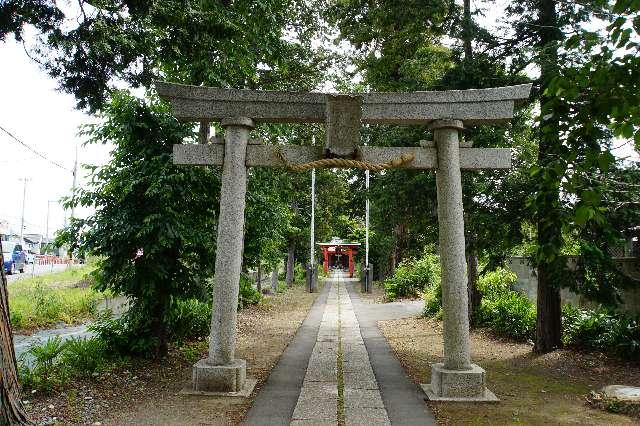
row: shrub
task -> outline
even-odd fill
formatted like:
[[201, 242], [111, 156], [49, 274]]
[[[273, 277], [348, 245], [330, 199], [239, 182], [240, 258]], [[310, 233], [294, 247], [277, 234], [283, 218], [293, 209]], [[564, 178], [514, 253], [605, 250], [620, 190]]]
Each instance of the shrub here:
[[107, 346], [104, 341], [98, 338], [78, 339], [72, 338], [65, 343], [61, 355], [61, 359], [64, 366], [70, 370], [70, 374], [74, 376], [89, 377], [103, 370], [106, 363]]
[[491, 299], [487, 298], [482, 300], [481, 306], [477, 318], [478, 324], [491, 327], [497, 334], [519, 340], [533, 340], [535, 336], [536, 318], [536, 310], [534, 305], [525, 296], [513, 291], [507, 291]]
[[429, 317], [437, 317], [441, 314], [442, 310], [442, 289], [440, 280], [439, 280], [425, 290], [423, 297], [425, 304], [424, 308], [423, 315]]
[[252, 282], [246, 275], [242, 274], [240, 280], [240, 290], [238, 304], [238, 309], [242, 309], [244, 307], [248, 305], [258, 304], [262, 300], [262, 296], [257, 290], [253, 288]]
[[158, 343], [156, 338], [152, 337], [149, 328], [149, 322], [143, 310], [138, 309], [138, 305], [133, 305], [125, 314], [118, 318], [113, 318], [110, 312], [106, 312], [99, 316], [96, 320], [88, 329], [92, 331], [104, 342], [109, 351], [122, 355], [134, 355], [146, 357], [152, 357]]
[[48, 340], [42, 345], [32, 345], [21, 358], [19, 370], [20, 378], [23, 386], [48, 392], [61, 385], [67, 382], [68, 376], [59, 363], [60, 354], [64, 348], [64, 342], [57, 336]]
[[70, 339], [63, 343], [59, 336], [48, 340], [41, 345], [34, 345], [20, 358], [19, 367], [20, 378], [23, 386], [33, 389], [49, 392], [58, 387], [66, 384], [70, 378], [79, 377], [91, 377], [105, 368], [112, 359], [108, 355], [106, 343], [99, 338], [77, 339]]
[[301, 265], [303, 264], [296, 263], [294, 266], [294, 283], [297, 284], [302, 284], [306, 283], [306, 266]]
[[170, 331], [172, 340], [181, 341], [205, 336], [209, 334], [211, 322], [211, 313], [212, 307], [211, 303], [206, 303], [196, 299], [179, 300], [175, 302], [170, 312], [168, 322], [168, 328]]
[[59, 336], [49, 339], [43, 345], [33, 345], [28, 349], [27, 354], [33, 357], [34, 367], [42, 367], [42, 368], [49, 371], [53, 370], [58, 360], [58, 358], [64, 348], [64, 344]]
[[563, 308], [563, 342], [569, 346], [604, 351], [628, 358], [640, 359], [640, 321], [624, 314], [611, 312], [603, 308], [595, 310], [588, 310], [576, 308], [566, 304]]
[[384, 281], [385, 297], [389, 300], [394, 300], [401, 297], [416, 297], [423, 293], [426, 289], [440, 282], [440, 269], [438, 256], [431, 254], [427, 254], [419, 259], [408, 259], [402, 262], [396, 269], [394, 275]]
[[480, 277], [477, 284], [478, 289], [484, 298], [493, 299], [500, 297], [510, 291], [517, 280], [517, 275], [509, 269], [503, 268], [499, 268], [494, 271], [489, 272]]
[[[122, 355], [132, 355], [146, 357], [153, 357], [158, 344], [158, 340], [151, 331], [151, 324], [145, 309], [138, 303], [133, 305], [121, 318], [114, 318], [108, 312], [100, 316], [90, 327], [105, 344], [109, 350]], [[171, 306], [167, 313], [166, 321], [169, 341], [180, 342], [208, 335], [210, 330], [211, 314], [211, 303], [192, 298], [193, 299], [177, 299]], [[246, 306], [259, 303], [262, 299], [262, 295], [253, 288], [252, 281], [243, 274], [240, 280], [240, 288], [238, 305], [239, 309]]]
[[[570, 305], [564, 305], [562, 309], [563, 335], [563, 343], [571, 347], [602, 351], [629, 358], [640, 359], [640, 320], [624, 314], [613, 312], [604, 308], [593, 310], [576, 308]], [[499, 269], [483, 276], [479, 281], [478, 286], [483, 296], [482, 304], [476, 319], [478, 324], [491, 327], [497, 334], [519, 340], [531, 340], [535, 337], [536, 311], [534, 304], [523, 295], [511, 289], [516, 280], [515, 274], [507, 269]], [[430, 304], [426, 303], [436, 298], [428, 292], [425, 296], [425, 313], [435, 314], [437, 305], [435, 301]]]

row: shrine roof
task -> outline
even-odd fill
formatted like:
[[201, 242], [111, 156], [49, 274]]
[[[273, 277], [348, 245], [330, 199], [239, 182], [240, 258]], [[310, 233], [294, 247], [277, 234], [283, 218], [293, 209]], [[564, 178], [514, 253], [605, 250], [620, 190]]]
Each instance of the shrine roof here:
[[337, 246], [359, 246], [362, 244], [355, 242], [347, 242], [339, 238], [335, 237], [329, 242], [321, 243], [317, 243], [317, 245], [322, 246], [330, 246], [328, 247]]

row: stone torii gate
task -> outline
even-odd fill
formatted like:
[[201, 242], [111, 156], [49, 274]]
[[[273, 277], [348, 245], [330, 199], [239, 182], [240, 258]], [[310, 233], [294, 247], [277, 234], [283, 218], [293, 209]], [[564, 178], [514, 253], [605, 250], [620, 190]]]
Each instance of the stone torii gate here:
[[[470, 144], [460, 143], [459, 134], [465, 125], [500, 124], [511, 120], [516, 102], [528, 99], [531, 85], [496, 88], [437, 92], [337, 94], [236, 90], [162, 83], [156, 85], [160, 97], [171, 102], [173, 114], [180, 120], [206, 122], [219, 121], [225, 129], [224, 140], [216, 139], [211, 144], [174, 146], [174, 163], [186, 165], [222, 165], [222, 176], [213, 297], [214, 301], [209, 356], [195, 364], [193, 370], [193, 391], [198, 392], [246, 392], [246, 362], [235, 358], [237, 306], [242, 259], [247, 167], [289, 167], [329, 158], [345, 158], [378, 164], [393, 161], [403, 169], [436, 169], [440, 255], [442, 270], [444, 362], [432, 365], [432, 383], [422, 386], [429, 398], [435, 400], [484, 401], [496, 398], [485, 386], [485, 371], [470, 360], [464, 228], [462, 198], [461, 170], [508, 169], [511, 165], [511, 149], [487, 148], [472, 148]], [[264, 145], [248, 138], [255, 122], [302, 123], [326, 123], [327, 139], [324, 147]], [[362, 124], [428, 125], [434, 131], [434, 142], [417, 147], [376, 147], [360, 146], [360, 128]]]

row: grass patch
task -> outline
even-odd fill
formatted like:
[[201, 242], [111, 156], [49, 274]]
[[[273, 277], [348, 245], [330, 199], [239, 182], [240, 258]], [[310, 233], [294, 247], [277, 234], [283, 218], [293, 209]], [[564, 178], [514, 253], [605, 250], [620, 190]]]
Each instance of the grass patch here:
[[13, 329], [30, 330], [44, 327], [61, 322], [68, 324], [76, 323], [93, 318], [97, 311], [97, 305], [104, 295], [90, 288], [88, 275], [96, 268], [90, 264], [86, 266], [20, 280], [10, 284], [8, 290], [9, 296], [10, 318]]
[[[82, 266], [68, 268], [62, 271], [45, 274], [28, 278], [22, 278], [9, 284], [9, 290], [19, 288], [30, 288], [38, 284], [44, 285], [48, 287], [57, 288], [63, 288], [79, 286], [86, 287], [90, 282], [89, 274], [95, 270], [97, 266], [90, 264]], [[24, 273], [28, 275], [28, 271]]]

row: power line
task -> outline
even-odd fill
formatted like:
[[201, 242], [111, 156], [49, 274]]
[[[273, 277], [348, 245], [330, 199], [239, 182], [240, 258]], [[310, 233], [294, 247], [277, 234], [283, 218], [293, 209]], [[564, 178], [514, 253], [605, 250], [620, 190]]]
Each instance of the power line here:
[[64, 170], [69, 172], [73, 171], [63, 166], [57, 162], [48, 158], [48, 157], [41, 153], [36, 150], [19, 139], [10, 132], [4, 128], [5, 127], [0, 126], [0, 130], [1, 130], [8, 135], [14, 140], [33, 153], [39, 157]]

